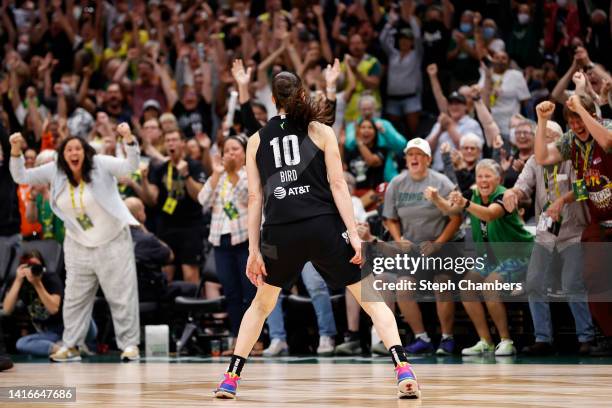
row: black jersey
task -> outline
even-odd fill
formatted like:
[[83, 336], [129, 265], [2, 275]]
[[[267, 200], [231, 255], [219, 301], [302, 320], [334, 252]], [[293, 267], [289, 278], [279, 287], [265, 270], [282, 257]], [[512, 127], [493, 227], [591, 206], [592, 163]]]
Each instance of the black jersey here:
[[316, 146], [305, 131], [299, 130], [286, 115], [273, 117], [263, 128], [259, 130], [260, 142], [256, 155], [256, 161], [261, 179], [264, 198], [264, 226], [290, 223], [321, 215], [338, 213], [330, 188], [324, 156], [324, 152]]

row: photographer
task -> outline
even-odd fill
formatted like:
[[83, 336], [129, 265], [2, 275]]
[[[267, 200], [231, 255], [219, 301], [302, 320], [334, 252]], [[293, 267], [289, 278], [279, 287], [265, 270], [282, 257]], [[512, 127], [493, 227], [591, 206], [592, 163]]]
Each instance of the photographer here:
[[20, 338], [17, 342], [17, 350], [21, 353], [45, 357], [58, 350], [59, 346], [54, 344], [60, 340], [63, 331], [61, 314], [59, 313], [63, 294], [63, 286], [58, 276], [53, 273], [46, 273], [42, 256], [35, 250], [22, 257], [13, 282], [4, 300], [3, 305], [5, 314], [10, 315], [14, 310], [18, 300], [22, 300], [27, 309], [28, 313], [37, 332]]

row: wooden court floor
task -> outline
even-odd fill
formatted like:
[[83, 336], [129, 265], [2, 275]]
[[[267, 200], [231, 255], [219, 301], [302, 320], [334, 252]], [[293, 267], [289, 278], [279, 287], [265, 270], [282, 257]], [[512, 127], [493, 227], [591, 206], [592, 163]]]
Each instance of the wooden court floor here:
[[76, 387], [77, 403], [16, 403], [0, 402], [0, 407], [65, 407], [72, 406], [105, 407], [338, 407], [573, 407], [612, 407], [612, 365], [460, 364], [415, 364], [423, 395], [421, 400], [396, 400], [392, 366], [388, 364], [301, 364], [253, 363], [245, 367], [237, 401], [213, 400], [212, 392], [226, 364], [149, 363], [108, 364], [104, 363], [34, 364], [17, 364], [13, 369], [0, 374], [0, 387], [31, 385], [63, 385]]

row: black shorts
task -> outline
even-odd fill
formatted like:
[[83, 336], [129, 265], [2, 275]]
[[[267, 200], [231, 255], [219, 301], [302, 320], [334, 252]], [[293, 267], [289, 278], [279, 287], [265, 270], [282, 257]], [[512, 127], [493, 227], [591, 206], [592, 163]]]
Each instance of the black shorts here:
[[185, 228], [160, 231], [159, 238], [167, 244], [173, 251], [175, 258], [174, 263], [180, 265], [195, 265], [199, 266], [202, 262], [204, 233], [202, 227], [198, 226], [193, 228]]
[[357, 282], [361, 280], [361, 271], [360, 266], [349, 262], [355, 253], [347, 238], [346, 227], [338, 214], [318, 216], [290, 224], [266, 226], [262, 229], [261, 251], [265, 264], [267, 275], [265, 282], [273, 286], [288, 288], [298, 279], [306, 262], [311, 261], [316, 269], [331, 288], [339, 289]]

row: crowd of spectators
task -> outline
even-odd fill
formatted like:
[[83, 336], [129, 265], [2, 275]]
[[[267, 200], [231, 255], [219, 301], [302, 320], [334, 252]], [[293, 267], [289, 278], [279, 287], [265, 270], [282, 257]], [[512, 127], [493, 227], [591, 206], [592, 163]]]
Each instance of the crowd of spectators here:
[[[269, 89], [272, 76], [285, 69], [299, 74], [309, 95], [336, 108], [329, 122], [337, 134], [363, 240], [409, 241], [428, 253], [439, 251], [441, 243], [462, 242], [470, 229], [474, 242], [534, 242], [548, 244], [549, 252], [496, 268], [478, 279], [506, 279], [520, 268], [529, 275], [546, 266], [552, 249], [565, 261], [563, 283], [581, 295], [571, 301], [581, 353], [612, 352], [612, 302], [587, 303], [587, 289], [597, 285], [594, 273], [582, 280], [582, 262], [572, 262], [571, 243], [612, 240], [612, 76], [612, 5], [609, 0], [456, 0], [327, 0], [203, 1], [159, 0], [0, 0], [0, 243], [17, 249], [23, 240], [66, 240], [63, 220], [52, 211], [54, 197], [48, 185], [16, 185], [9, 169], [11, 150], [9, 135], [18, 132], [27, 170], [58, 160], [56, 149], [71, 136], [83, 139], [99, 154], [128, 160], [129, 150], [116, 126], [126, 121], [141, 147], [138, 170], [117, 179], [119, 192], [139, 225], [131, 226], [137, 259], [163, 270], [163, 293], [192, 293], [202, 277], [204, 260], [214, 256], [217, 280], [204, 282], [205, 297], [227, 296], [230, 333], [235, 337], [242, 315], [256, 292], [244, 276], [247, 248], [245, 151], [246, 139], [277, 114]], [[16, 348], [35, 354], [55, 353], [63, 325], [59, 316], [64, 282], [33, 277], [29, 267], [21, 266], [0, 283], [7, 291], [3, 312], [10, 313], [21, 289], [31, 284], [29, 302], [39, 296], [38, 309], [48, 321], [35, 340], [24, 336]], [[413, 333], [405, 343], [410, 353], [453, 353], [454, 302], [436, 297], [441, 334], [437, 348], [425, 329], [417, 302], [398, 298], [399, 312]], [[464, 307], [476, 328], [479, 343], [462, 351], [466, 355], [494, 352], [501, 356], [515, 353], [503, 302], [491, 298], [485, 303], [501, 339], [495, 348], [481, 302], [464, 302]], [[322, 294], [317, 272], [308, 264], [302, 274], [315, 306], [321, 335], [320, 354], [332, 354], [336, 332], [328, 293]], [[536, 338], [528, 353], [550, 353], [553, 345], [550, 311], [545, 300], [529, 297]], [[338, 354], [360, 354], [358, 306], [347, 291], [346, 306], [348, 329], [344, 342], [334, 348]], [[280, 306], [270, 321], [272, 343], [265, 355], [277, 355], [288, 351]], [[538, 227], [544, 217], [560, 225], [561, 233]], [[586, 197], [577, 197], [576, 182], [586, 182]], [[92, 322], [87, 339], [96, 333]], [[604, 335], [596, 346], [595, 332]]]

